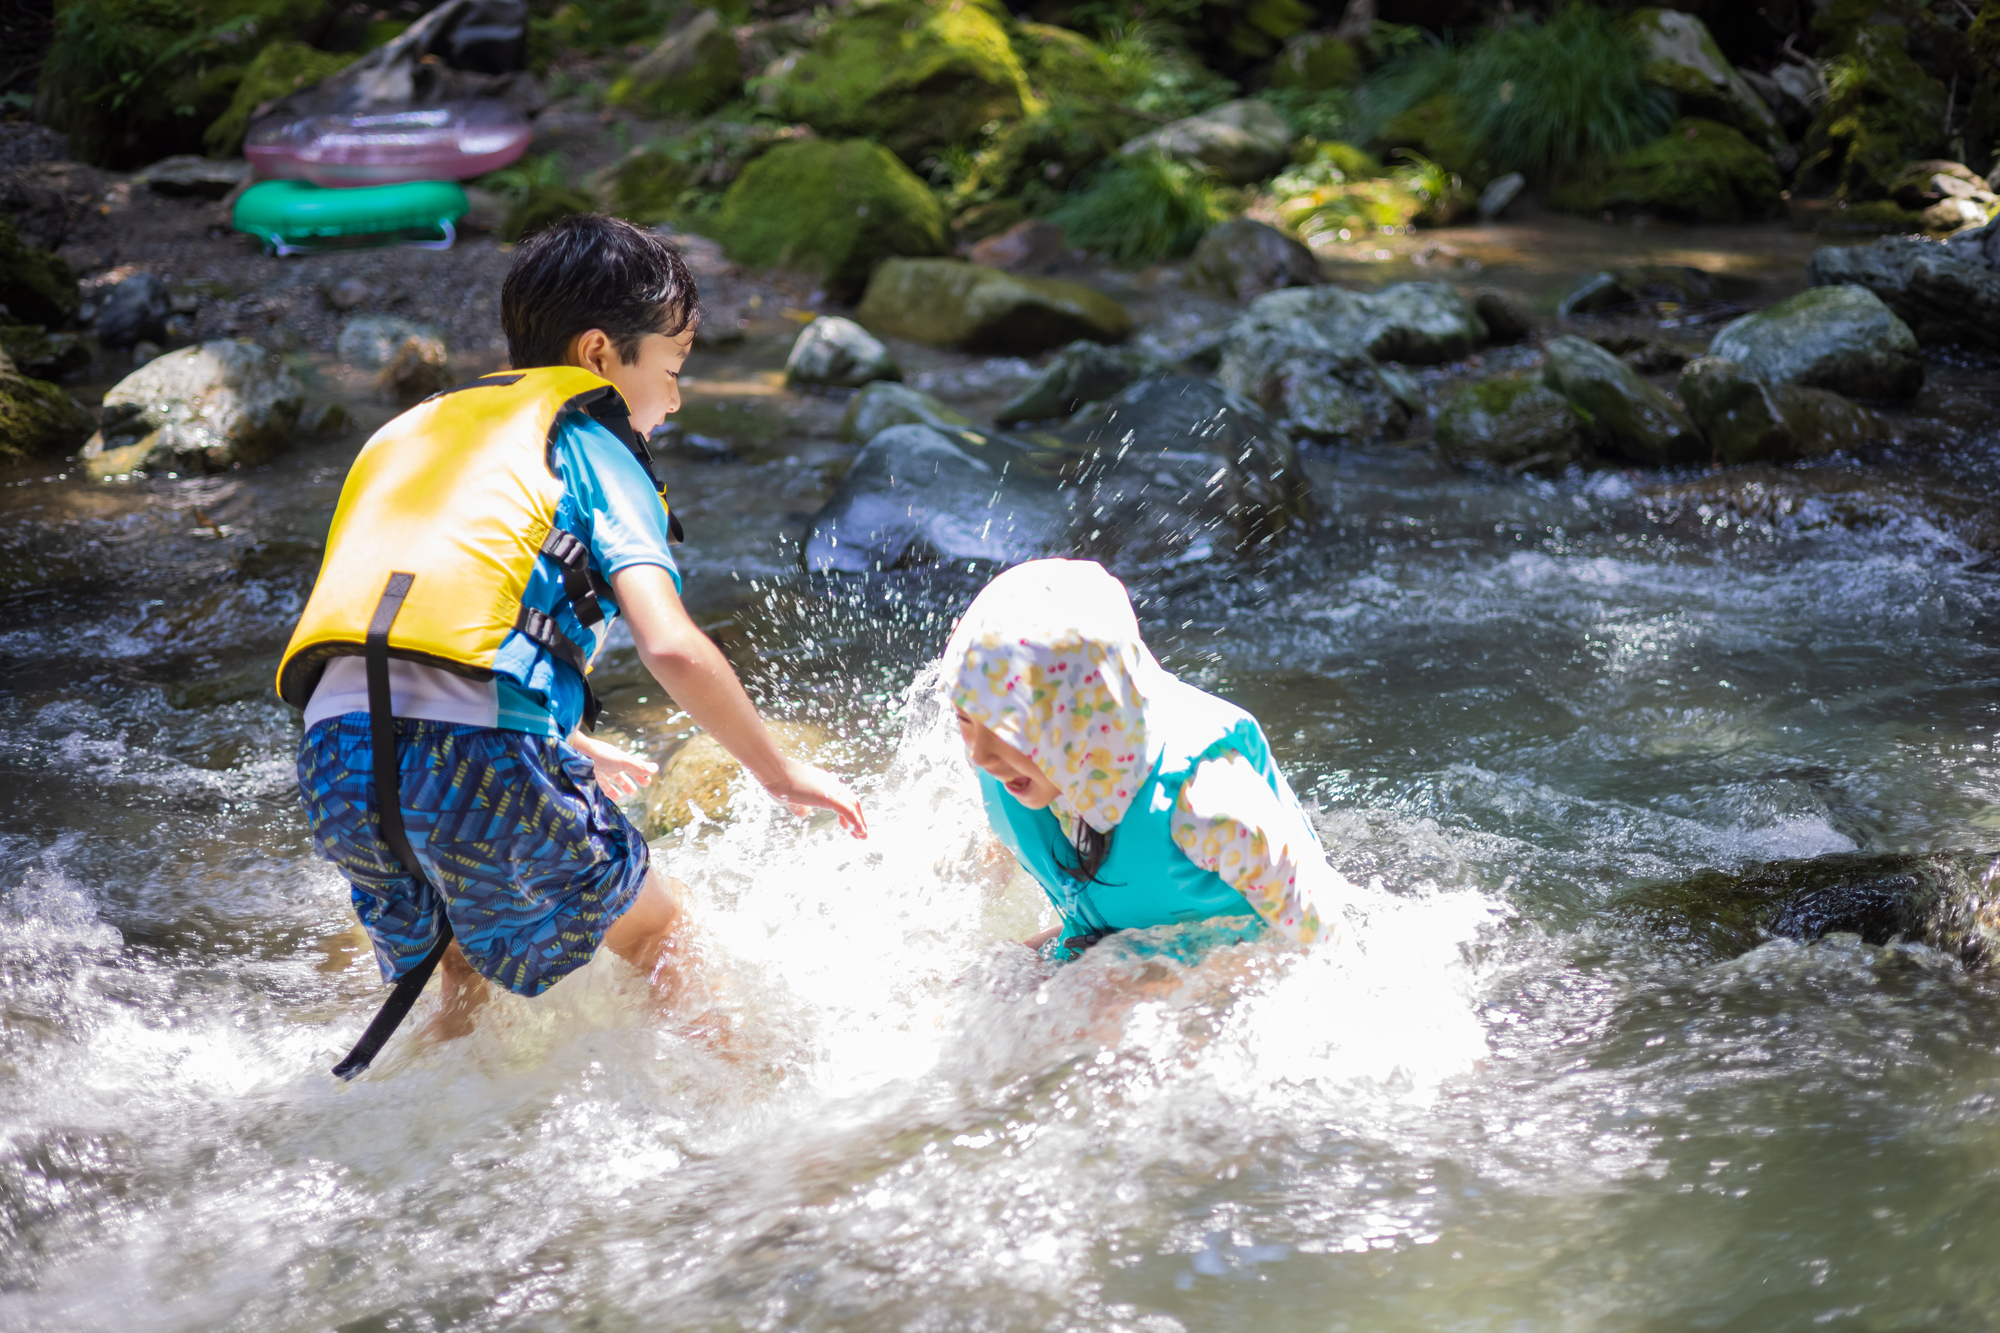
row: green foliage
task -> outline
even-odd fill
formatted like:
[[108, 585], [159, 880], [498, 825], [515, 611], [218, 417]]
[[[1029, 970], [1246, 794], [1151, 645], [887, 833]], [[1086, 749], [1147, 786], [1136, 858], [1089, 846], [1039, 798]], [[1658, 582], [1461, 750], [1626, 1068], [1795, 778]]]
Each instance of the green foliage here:
[[506, 197], [511, 205], [498, 233], [503, 241], [516, 242], [570, 216], [593, 211], [596, 205], [590, 195], [570, 185], [561, 155], [551, 154], [521, 158], [515, 165], [480, 178], [478, 185]]
[[1551, 193], [1554, 206], [1577, 212], [1636, 211], [1694, 222], [1735, 222], [1768, 215], [1777, 205], [1781, 181], [1765, 152], [1731, 127], [1703, 119], [1689, 118], [1674, 122], [1666, 136], [1612, 159], [1600, 173], [1573, 179]]
[[1257, 94], [1258, 98], [1270, 104], [1284, 116], [1295, 137], [1340, 138], [1354, 133], [1362, 119], [1354, 92], [1346, 88], [1314, 90], [1301, 87], [1272, 86]]
[[1289, 40], [1270, 70], [1269, 81], [1270, 88], [1316, 92], [1350, 88], [1362, 83], [1363, 71], [1360, 56], [1349, 43], [1329, 33], [1308, 31]]
[[1194, 59], [1173, 37], [1170, 28], [1141, 22], [1115, 27], [1104, 42], [1105, 57], [1122, 82], [1132, 90], [1123, 105], [1153, 120], [1172, 120], [1194, 115], [1236, 98], [1239, 86]]
[[546, 18], [531, 18], [531, 26], [542, 29], [541, 34], [554, 48], [597, 54], [637, 44], [658, 42], [679, 5], [678, 0], [568, 0]]
[[1126, 263], [1152, 262], [1188, 254], [1210, 226], [1225, 217], [1212, 176], [1156, 153], [1109, 159], [1094, 172], [1086, 187], [1068, 197], [1047, 216], [1063, 228], [1070, 242]]
[[690, 223], [719, 210], [726, 190], [748, 162], [777, 145], [800, 140], [805, 131], [759, 123], [712, 119], [697, 123], [687, 134], [660, 140], [628, 152], [620, 161], [593, 176], [589, 189], [605, 211], [643, 224]]
[[1346, 232], [1347, 237], [1405, 227], [1426, 211], [1430, 201], [1410, 184], [1408, 168], [1392, 177], [1380, 161], [1353, 145], [1336, 141], [1317, 145], [1310, 159], [1275, 177], [1270, 187], [1280, 221], [1309, 241]]
[[232, 157], [240, 154], [249, 125], [259, 105], [317, 83], [349, 65], [356, 56], [324, 52], [300, 42], [272, 42], [261, 51], [244, 72], [226, 111], [209, 126], [202, 141], [209, 156]]
[[1466, 109], [1470, 127], [1485, 140], [1496, 168], [1544, 175], [1557, 174], [1621, 154], [1658, 138], [1674, 114], [1670, 95], [1640, 80], [1643, 55], [1637, 41], [1605, 11], [1570, 2], [1544, 22], [1525, 21], [1488, 34], [1467, 50], [1455, 92]]
[[1942, 123], [1947, 91], [1907, 54], [1903, 29], [1884, 25], [1860, 28], [1845, 50], [1829, 61], [1826, 72], [1828, 93], [1806, 134], [1802, 173], [1816, 171], [1832, 175], [1842, 199], [1857, 201], [1881, 198], [1906, 161], [1939, 156], [1944, 150]]
[[892, 255], [928, 256], [948, 253], [944, 213], [935, 195], [891, 153], [875, 142], [810, 139], [778, 145], [747, 165], [725, 196], [713, 230], [739, 262], [792, 269], [817, 275], [836, 299], [858, 297], [876, 263]]

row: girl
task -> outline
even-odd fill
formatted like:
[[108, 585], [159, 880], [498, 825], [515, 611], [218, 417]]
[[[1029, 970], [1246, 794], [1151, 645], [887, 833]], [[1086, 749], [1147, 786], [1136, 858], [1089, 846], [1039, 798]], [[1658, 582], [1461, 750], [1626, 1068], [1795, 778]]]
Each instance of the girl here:
[[941, 667], [994, 831], [1049, 895], [1062, 924], [1023, 943], [1035, 949], [1058, 937], [1067, 957], [1115, 931], [1223, 918], [1249, 918], [1228, 935], [1244, 939], [1268, 930], [1304, 946], [1334, 934], [1313, 894], [1350, 888], [1329, 866], [1254, 717], [1173, 677], [1145, 648], [1125, 587], [1093, 561], [1041, 560], [1008, 569], [983, 589], [955, 628]]

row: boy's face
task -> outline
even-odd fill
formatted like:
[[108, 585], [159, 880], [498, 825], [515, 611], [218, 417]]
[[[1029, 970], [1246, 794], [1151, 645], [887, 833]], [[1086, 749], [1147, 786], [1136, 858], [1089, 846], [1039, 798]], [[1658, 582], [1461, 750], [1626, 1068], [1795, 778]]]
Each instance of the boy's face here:
[[629, 407], [631, 426], [643, 439], [681, 406], [679, 374], [692, 348], [694, 331], [691, 327], [674, 336], [656, 333], [647, 335], [640, 341], [638, 357], [629, 364], [623, 361], [609, 336], [595, 328], [577, 336], [572, 345], [569, 363], [588, 370], [613, 383]]
[[1043, 809], [1055, 800], [1060, 790], [1026, 753], [1004, 741], [988, 727], [972, 718], [962, 710], [956, 711], [961, 736], [972, 762], [1001, 782], [1020, 804], [1031, 810]]

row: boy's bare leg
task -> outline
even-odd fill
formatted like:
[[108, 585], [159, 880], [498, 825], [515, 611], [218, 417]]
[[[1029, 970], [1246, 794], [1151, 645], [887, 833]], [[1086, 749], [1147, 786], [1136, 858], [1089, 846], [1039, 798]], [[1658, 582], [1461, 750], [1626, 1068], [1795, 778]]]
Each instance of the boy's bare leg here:
[[439, 964], [441, 1007], [424, 1029], [424, 1037], [431, 1041], [446, 1041], [469, 1035], [477, 1012], [487, 1003], [490, 995], [489, 981], [474, 970], [455, 939], [448, 946]]
[[663, 1008], [675, 1008], [690, 990], [694, 948], [693, 923], [684, 906], [689, 891], [681, 882], [649, 869], [634, 903], [607, 930], [601, 943], [647, 976]]

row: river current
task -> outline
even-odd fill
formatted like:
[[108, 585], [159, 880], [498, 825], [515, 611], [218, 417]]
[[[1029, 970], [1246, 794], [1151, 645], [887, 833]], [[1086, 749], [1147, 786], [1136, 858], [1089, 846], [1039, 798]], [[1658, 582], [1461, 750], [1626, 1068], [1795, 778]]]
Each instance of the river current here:
[[[819, 722], [871, 812], [866, 844], [743, 795], [735, 817], [657, 839], [654, 862], [690, 883], [704, 928], [705, 1001], [736, 1033], [728, 1051], [646, 1014], [640, 982], [603, 957], [534, 1003], [501, 997], [467, 1040], [426, 1047], [408, 1030], [351, 1086], [327, 1075], [383, 995], [336, 874], [312, 853], [294, 792], [297, 719], [267, 688], [359, 432], [226, 477], [109, 484], [17, 473], [0, 499], [0, 1326], [116, 1330], [635, 1329], [1980, 1329], [2000, 1321], [2000, 985], [1920, 946], [1773, 940], [1733, 955], [1635, 905], [1646, 885], [1843, 850], [2000, 849], [1999, 576], [1920, 518], [1855, 530], [1808, 509], [1774, 524], [1667, 512], [1618, 472], [1536, 482], [1457, 473], [1394, 444], [1311, 457], [1322, 521], [1269, 563], [1136, 579], [1142, 623], [1169, 668], [1256, 711], [1346, 877], [1342, 944], [1304, 956], [1237, 945], [1192, 968], [1109, 945], [1056, 969], [1010, 943], [1047, 919], [1038, 890], [989, 854], [975, 788], [926, 666], [964, 589], [809, 585], [797, 572], [797, 532], [828, 487], [812, 447], [667, 468], [688, 531], [689, 602], [738, 657], [771, 716]], [[622, 647], [602, 665], [613, 732], [656, 751], [686, 728]]]

